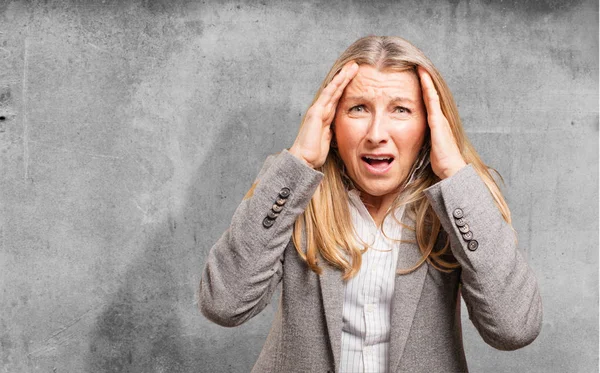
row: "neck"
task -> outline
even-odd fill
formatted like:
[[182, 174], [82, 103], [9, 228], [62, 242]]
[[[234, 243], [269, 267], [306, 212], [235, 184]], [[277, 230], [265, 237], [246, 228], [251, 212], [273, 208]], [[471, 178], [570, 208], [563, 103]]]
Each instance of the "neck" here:
[[369, 213], [378, 227], [382, 224], [385, 216], [397, 196], [397, 193], [392, 193], [382, 196], [372, 196], [365, 193], [361, 193], [361, 199], [363, 202]]

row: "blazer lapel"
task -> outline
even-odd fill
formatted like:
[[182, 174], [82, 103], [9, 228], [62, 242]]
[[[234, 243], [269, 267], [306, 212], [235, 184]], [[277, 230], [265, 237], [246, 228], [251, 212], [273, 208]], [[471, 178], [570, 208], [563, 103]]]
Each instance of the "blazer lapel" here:
[[342, 322], [343, 306], [344, 288], [341, 271], [340, 271], [329, 265], [322, 265], [323, 270], [319, 277], [328, 333], [334, 359], [334, 365], [336, 373], [339, 368], [341, 349]]
[[[396, 275], [395, 280], [395, 288], [391, 308], [390, 355], [389, 353], [390, 372], [395, 372], [401, 359], [414, 317], [418, 303], [420, 299], [427, 271], [427, 264], [425, 263], [416, 270], [406, 275]], [[405, 227], [402, 232], [402, 241], [409, 240], [415, 243], [403, 242], [400, 245], [397, 265], [397, 269], [406, 269], [415, 265], [422, 256], [416, 242], [415, 232]], [[408, 218], [405, 214], [401, 221], [405, 224], [414, 227], [414, 221]]]

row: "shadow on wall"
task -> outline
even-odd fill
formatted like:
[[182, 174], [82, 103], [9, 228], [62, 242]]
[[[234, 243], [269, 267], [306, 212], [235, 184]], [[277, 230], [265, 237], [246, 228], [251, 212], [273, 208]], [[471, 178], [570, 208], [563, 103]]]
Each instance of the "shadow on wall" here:
[[183, 328], [177, 312], [178, 305], [189, 305], [191, 313], [198, 312], [198, 320], [202, 319], [195, 305], [194, 292], [189, 291], [189, 284], [193, 278], [199, 278], [200, 269], [189, 263], [198, 263], [200, 255], [205, 255], [222, 232], [217, 226], [227, 226], [235, 206], [228, 206], [238, 202], [233, 197], [227, 205], [223, 196], [239, 194], [240, 200], [244, 192], [239, 193], [241, 175], [252, 172], [256, 167], [250, 164], [246, 151], [232, 153], [231, 149], [248, 147], [249, 128], [242, 128], [234, 113], [230, 120], [226, 123], [206, 154], [206, 158], [193, 177], [181, 216], [169, 216], [156, 231], [148, 235], [144, 251], [125, 272], [119, 289], [98, 317], [90, 335], [89, 355], [86, 359], [87, 372], [217, 372], [216, 367], [226, 365], [224, 357], [231, 348], [206, 341], [203, 335], [194, 335]]

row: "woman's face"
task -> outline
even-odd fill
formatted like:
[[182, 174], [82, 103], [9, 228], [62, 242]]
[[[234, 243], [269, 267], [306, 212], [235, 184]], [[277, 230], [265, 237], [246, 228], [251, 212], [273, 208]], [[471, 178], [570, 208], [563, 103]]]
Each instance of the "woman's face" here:
[[400, 72], [388, 71], [382, 72], [371, 66], [361, 64], [357, 74], [346, 88], [338, 104], [334, 121], [335, 125], [335, 136], [340, 155], [346, 167], [347, 173], [357, 188], [369, 197], [377, 199], [381, 197], [391, 196], [395, 197], [399, 192], [400, 184], [404, 181], [417, 157], [426, 135], [427, 121], [426, 111], [422, 98], [420, 84], [415, 72], [411, 70]]

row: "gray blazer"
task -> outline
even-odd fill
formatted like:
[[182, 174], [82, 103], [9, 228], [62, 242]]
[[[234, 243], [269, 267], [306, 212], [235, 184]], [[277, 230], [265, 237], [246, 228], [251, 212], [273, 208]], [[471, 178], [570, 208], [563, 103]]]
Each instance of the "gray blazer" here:
[[[298, 255], [291, 240], [293, 224], [306, 207], [323, 176], [285, 151], [269, 157], [260, 172], [252, 192], [241, 202], [235, 213], [230, 226], [210, 251], [202, 275], [199, 292], [199, 305], [202, 313], [215, 323], [229, 327], [239, 325], [256, 315], [268, 305], [278, 284], [282, 283], [280, 303], [269, 334], [252, 372], [338, 372], [341, 351], [342, 313], [344, 289], [340, 271], [321, 260], [322, 276], [312, 272]], [[438, 271], [426, 263], [410, 274], [396, 276], [392, 309], [389, 372], [467, 372], [461, 334], [460, 295], [464, 297], [470, 319], [486, 343], [498, 349], [513, 350], [531, 343], [540, 332], [542, 319], [542, 304], [535, 276], [516, 246], [516, 237], [510, 226], [504, 221], [489, 192], [473, 167], [468, 165], [451, 177], [428, 188], [425, 193], [442, 224], [444, 232], [437, 241], [444, 244], [446, 234], [450, 236], [452, 253], [462, 268], [449, 274]], [[403, 270], [414, 265], [422, 255], [415, 243], [401, 243], [397, 267]], [[264, 221], [276, 200], [289, 193], [281, 211], [274, 221]], [[414, 240], [414, 231], [404, 228], [402, 239]], [[413, 227], [415, 223], [405, 216], [403, 223]], [[465, 222], [473, 236], [463, 234]]]

